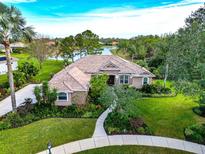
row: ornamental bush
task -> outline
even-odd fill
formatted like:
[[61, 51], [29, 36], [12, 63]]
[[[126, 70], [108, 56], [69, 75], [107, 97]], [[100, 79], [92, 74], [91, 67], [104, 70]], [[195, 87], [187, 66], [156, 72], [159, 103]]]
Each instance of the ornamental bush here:
[[192, 125], [186, 128], [184, 132], [185, 137], [188, 141], [197, 142], [195, 143], [205, 144], [205, 124], [194, 124], [196, 125]]
[[89, 95], [90, 99], [91, 102], [96, 104], [100, 104], [99, 100], [98, 102], [100, 95], [101, 97], [101, 95], [106, 89], [108, 85], [107, 86], [108, 76], [107, 74], [99, 74], [101, 75], [96, 75], [91, 78], [90, 85]]

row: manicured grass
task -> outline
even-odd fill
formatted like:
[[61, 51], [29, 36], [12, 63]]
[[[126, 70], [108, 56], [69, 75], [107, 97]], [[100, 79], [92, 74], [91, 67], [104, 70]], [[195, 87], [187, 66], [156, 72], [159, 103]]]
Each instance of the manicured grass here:
[[85, 138], [87, 138], [91, 137], [94, 130], [95, 124], [96, 119], [67, 119], [57, 118], [55, 119], [46, 119], [39, 121], [33, 123], [23, 127], [1, 131], [0, 132], [0, 153], [3, 154], [32, 154], [47, 149], [47, 145], [49, 141], [51, 142], [53, 146], [61, 145], [62, 144], [73, 141]]
[[171, 149], [163, 148], [154, 147], [138, 146], [112, 146], [110, 147], [105, 147], [97, 149], [90, 150], [78, 153], [79, 154], [190, 154], [187, 152]]
[[5, 73], [4, 75], [0, 75], [0, 84], [3, 83], [7, 82], [8, 78], [7, 80], [7, 75]]
[[[22, 53], [20, 54], [16, 53], [12, 53], [11, 56], [19, 59], [20, 60], [26, 59], [30, 57], [30, 55], [26, 53]], [[0, 53], [0, 56], [5, 56], [5, 54], [4, 53]]]
[[[63, 69], [63, 61], [55, 60], [46, 60], [42, 65], [42, 67], [40, 71], [39, 70], [39, 74], [33, 79], [37, 82], [41, 82], [46, 80], [50, 80], [52, 76], [53, 75], [58, 72], [62, 69]], [[30, 55], [25, 53], [19, 54], [17, 54], [13, 53], [12, 56], [19, 59], [19, 62], [27, 60], [29, 61], [29, 59]], [[0, 84], [3, 83], [7, 82], [8, 81], [7, 76], [8, 75], [0, 75]], [[4, 56], [4, 54], [0, 54], [0, 56]]]
[[193, 114], [192, 108], [198, 106], [198, 104], [193, 101], [189, 98], [182, 95], [179, 95], [175, 97], [157, 98], [148, 98], [140, 99], [142, 100], [136, 102], [136, 112], [139, 112], [139, 115], [144, 119], [146, 124], [154, 131], [154, 135], [164, 136], [177, 138], [184, 139], [184, 135], [183, 132], [186, 127], [196, 123], [199, 122], [205, 122], [205, 118], [200, 117], [194, 113]]
[[42, 65], [42, 69], [40, 70], [38, 75], [36, 76], [35, 76], [34, 80], [38, 81], [39, 82], [45, 81], [46, 80], [50, 80], [52, 76], [53, 75], [58, 72], [62, 69], [63, 69], [64, 66], [63, 61], [52, 60], [49, 60], [45, 61]]

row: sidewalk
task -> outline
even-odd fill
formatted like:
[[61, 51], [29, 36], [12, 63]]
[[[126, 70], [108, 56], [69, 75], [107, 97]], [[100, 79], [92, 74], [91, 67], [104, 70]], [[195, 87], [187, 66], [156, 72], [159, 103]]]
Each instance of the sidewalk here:
[[[162, 147], [167, 148], [180, 150], [194, 153], [199, 154], [205, 154], [205, 146], [203, 145], [198, 144], [177, 139], [162, 137], [153, 136], [139, 135], [113, 135], [115, 136], [111, 136], [97, 137], [85, 139], [73, 142], [59, 146], [52, 149], [52, 154], [68, 154], [75, 153], [83, 151], [102, 147], [120, 145], [118, 146], [125, 145], [139, 145], [157, 147]], [[40, 154], [48, 154], [48, 151], [44, 151], [39, 153]]]
[[[23, 103], [26, 98], [32, 98], [32, 99], [35, 104], [36, 100], [35, 97], [33, 93], [33, 91], [35, 87], [36, 86], [39, 84], [30, 84], [25, 87], [19, 90], [15, 93], [16, 95], [16, 99], [17, 107], [22, 103]], [[0, 101], [0, 117], [11, 111], [12, 111], [11, 97], [10, 96], [4, 99], [5, 100]]]

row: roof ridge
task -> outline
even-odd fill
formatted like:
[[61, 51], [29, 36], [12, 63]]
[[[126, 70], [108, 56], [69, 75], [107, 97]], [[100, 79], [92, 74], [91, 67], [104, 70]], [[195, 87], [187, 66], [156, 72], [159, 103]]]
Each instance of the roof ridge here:
[[63, 81], [63, 83], [66, 87], [72, 91], [74, 90], [70, 87], [70, 86], [65, 83], [65, 81]]
[[83, 89], [87, 89], [77, 80], [68, 72], [65, 72], [74, 79]]
[[[118, 56], [113, 56], [119, 58], [125, 62], [127, 63], [131, 63], [131, 62], [124, 59]], [[126, 65], [123, 65], [126, 67], [134, 71], [136, 70]], [[117, 60], [117, 59], [111, 58], [113, 59], [121, 64], [123, 64], [123, 63]]]

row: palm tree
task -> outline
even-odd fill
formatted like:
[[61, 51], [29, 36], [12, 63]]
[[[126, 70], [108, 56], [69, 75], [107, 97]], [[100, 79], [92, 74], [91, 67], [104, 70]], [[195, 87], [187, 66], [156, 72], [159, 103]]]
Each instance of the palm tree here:
[[9, 82], [11, 92], [11, 96], [12, 106], [13, 111], [16, 111], [16, 106], [15, 91], [13, 78], [12, 65], [12, 61], [10, 53], [11, 52], [10, 43], [12, 41], [16, 41], [21, 40], [24, 38], [30, 41], [35, 34], [31, 27], [25, 27], [26, 23], [21, 13], [18, 9], [13, 6], [8, 7], [2, 3], [0, 3], [0, 13], [0, 43], [2, 43], [4, 45], [5, 49], [6, 53], [5, 51], [7, 61], [7, 65]]

